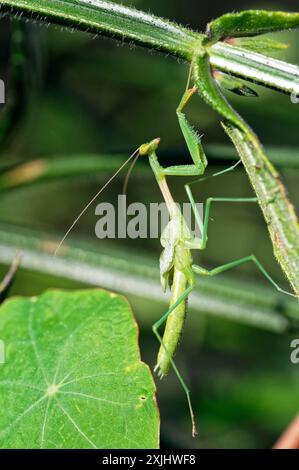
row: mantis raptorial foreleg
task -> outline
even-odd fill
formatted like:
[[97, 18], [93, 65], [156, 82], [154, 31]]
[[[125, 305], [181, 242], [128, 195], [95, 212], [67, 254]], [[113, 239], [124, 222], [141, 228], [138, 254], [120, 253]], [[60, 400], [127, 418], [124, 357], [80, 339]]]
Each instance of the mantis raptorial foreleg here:
[[184, 176], [199, 176], [204, 174], [207, 164], [207, 160], [201, 144], [201, 138], [188, 121], [183, 111], [190, 98], [198, 91], [196, 87], [186, 90], [176, 111], [179, 124], [191, 156], [194, 163], [186, 165], [177, 165], [166, 167], [167, 168], [160, 167], [161, 174], [165, 175]]

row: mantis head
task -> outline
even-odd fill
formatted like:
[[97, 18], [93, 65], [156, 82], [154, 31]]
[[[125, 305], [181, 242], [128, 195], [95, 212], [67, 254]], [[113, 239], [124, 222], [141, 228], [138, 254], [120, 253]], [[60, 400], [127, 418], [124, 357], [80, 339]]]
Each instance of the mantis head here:
[[140, 146], [139, 149], [139, 155], [142, 156], [149, 155], [156, 151], [157, 148], [160, 142], [160, 138], [156, 138], [154, 139], [148, 143], [146, 143]]

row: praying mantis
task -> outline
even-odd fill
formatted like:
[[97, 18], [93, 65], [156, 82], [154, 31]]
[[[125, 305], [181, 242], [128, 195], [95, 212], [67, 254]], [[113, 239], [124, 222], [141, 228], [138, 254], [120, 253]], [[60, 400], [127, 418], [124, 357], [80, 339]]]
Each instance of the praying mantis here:
[[[159, 137], [140, 146], [138, 152], [140, 156], [148, 156], [151, 167], [166, 204], [169, 214], [169, 221], [161, 236], [161, 244], [164, 248], [160, 258], [160, 277], [163, 290], [169, 285], [171, 290], [171, 298], [169, 308], [165, 314], [153, 325], [152, 329], [160, 344], [155, 370], [160, 378], [166, 376], [172, 366], [183, 388], [187, 398], [192, 424], [192, 436], [197, 434], [194, 414], [190, 397], [190, 392], [173, 360], [178, 345], [182, 334], [186, 315], [187, 299], [194, 287], [196, 274], [203, 276], [214, 276], [249, 262], [254, 263], [267, 280], [280, 292], [293, 296], [293, 294], [285, 291], [274, 281], [254, 254], [249, 255], [209, 270], [193, 263], [191, 250], [204, 250], [207, 246], [209, 217], [212, 204], [216, 202], [241, 203], [257, 203], [257, 197], [235, 198], [213, 197], [207, 198], [204, 219], [200, 216], [189, 183], [184, 186], [192, 208], [196, 223], [202, 232], [202, 238], [196, 238], [191, 234], [183, 215], [174, 200], [166, 180], [166, 176], [203, 176], [207, 165], [207, 159], [201, 142], [201, 138], [190, 124], [183, 112], [185, 106], [193, 94], [197, 92], [198, 88], [194, 87], [186, 90], [177, 109], [178, 121], [194, 164], [163, 167], [159, 163], [156, 151], [160, 142]], [[238, 163], [212, 176], [217, 176], [234, 169]], [[159, 328], [166, 322], [163, 339], [159, 332]]]
[[[275, 282], [253, 253], [209, 270], [193, 263], [191, 250], [205, 250], [208, 239], [208, 227], [211, 208], [213, 203], [255, 203], [261, 201], [266, 192], [272, 193], [264, 204], [260, 204], [264, 214], [274, 246], [280, 247], [284, 241], [290, 253], [287, 259], [288, 250], [276, 249], [276, 256], [282, 266], [289, 264], [294, 268], [289, 270], [293, 288], [297, 285], [298, 261], [296, 257], [298, 242], [298, 225], [294, 210], [288, 201], [283, 187], [279, 181], [278, 175], [265, 154], [257, 137], [246, 123], [230, 105], [213, 79], [209, 58], [209, 47], [218, 41], [226, 38], [256, 35], [298, 25], [298, 16], [281, 13], [248, 11], [238, 14], [225, 15], [209, 24], [206, 35], [199, 35], [191, 62], [190, 71], [186, 89], [177, 109], [178, 121], [193, 162], [188, 165], [177, 165], [164, 168], [160, 165], [156, 152], [160, 142], [159, 137], [140, 146], [100, 190], [79, 215], [58, 246], [57, 251], [68, 234], [83, 213], [119, 172], [132, 158], [140, 156], [148, 157], [150, 165], [167, 206], [170, 220], [161, 236], [162, 253], [160, 259], [160, 275], [163, 291], [169, 286], [171, 291], [170, 309], [153, 325], [152, 329], [160, 344], [155, 370], [161, 378], [168, 374], [170, 367], [173, 368], [186, 394], [192, 423], [192, 434], [197, 435], [195, 420], [189, 390], [173, 359], [182, 334], [186, 315], [188, 297], [194, 287], [197, 274], [203, 276], [214, 276], [249, 262], [254, 264], [272, 286], [280, 292], [297, 297], [293, 294], [285, 291]], [[195, 238], [190, 232], [186, 222], [171, 193], [166, 180], [166, 176], [180, 176], [203, 177], [207, 164], [207, 159], [199, 136], [190, 124], [183, 110], [192, 96], [197, 93], [224, 118], [223, 126], [239, 153], [258, 197], [236, 198], [211, 197], [207, 199], [204, 217], [200, 217], [191, 189], [191, 183], [184, 186], [192, 208], [195, 220], [202, 233], [202, 238]], [[273, 203], [282, 217], [273, 218]], [[235, 168], [236, 164], [214, 175], [217, 176]], [[163, 337], [158, 331], [166, 323]], [[196, 85], [189, 87], [191, 77]], [[294, 229], [288, 231], [285, 227]]]

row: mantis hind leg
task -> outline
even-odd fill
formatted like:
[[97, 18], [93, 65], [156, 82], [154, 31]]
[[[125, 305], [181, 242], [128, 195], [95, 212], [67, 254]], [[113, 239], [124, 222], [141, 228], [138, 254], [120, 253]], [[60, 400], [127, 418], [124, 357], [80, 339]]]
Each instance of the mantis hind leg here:
[[249, 262], [253, 262], [264, 276], [276, 290], [282, 293], [289, 295], [293, 297], [298, 297], [294, 294], [286, 291], [279, 286], [270, 275], [263, 266], [261, 262], [260, 262], [254, 254], [250, 255], [223, 265], [217, 267], [211, 270], [206, 269], [196, 265], [193, 265], [192, 267], [195, 273], [207, 276], [214, 276], [220, 274], [225, 271], [229, 270]]
[[[209, 197], [206, 201], [206, 207], [203, 221], [197, 209], [195, 201], [191, 190], [190, 185], [185, 185], [185, 188], [194, 213], [195, 219], [202, 233], [202, 239], [195, 239], [190, 241], [187, 245], [189, 249], [198, 249], [202, 250], [205, 249], [208, 239], [208, 231], [209, 217], [212, 203], [217, 202], [231, 202], [235, 203], [242, 202], [257, 203], [257, 197], [237, 198]], [[195, 273], [209, 276], [213, 276], [248, 262], [253, 262], [264, 276], [273, 286], [277, 291], [293, 297], [297, 297], [296, 295], [281, 288], [269, 274], [255, 255], [251, 254], [238, 260], [222, 265], [209, 271], [201, 267], [194, 265], [192, 267]], [[233, 170], [238, 163], [223, 171], [211, 175], [211, 177]]]
[[[168, 310], [152, 327], [153, 332], [158, 340], [166, 355], [169, 363], [172, 367], [183, 389], [187, 399], [190, 414], [192, 425], [192, 436], [194, 437], [197, 433], [194, 413], [193, 409], [190, 395], [190, 391], [185, 382], [174, 361], [172, 356], [168, 350], [168, 346], [167, 341], [164, 341], [158, 331], [160, 327], [165, 323], [168, 318], [174, 311], [178, 307], [185, 301], [192, 290], [194, 285], [189, 286], [177, 300]], [[162, 377], [167, 374], [168, 370], [167, 366], [164, 374], [158, 359], [157, 365], [155, 367], [155, 371], [159, 370], [158, 376]]]

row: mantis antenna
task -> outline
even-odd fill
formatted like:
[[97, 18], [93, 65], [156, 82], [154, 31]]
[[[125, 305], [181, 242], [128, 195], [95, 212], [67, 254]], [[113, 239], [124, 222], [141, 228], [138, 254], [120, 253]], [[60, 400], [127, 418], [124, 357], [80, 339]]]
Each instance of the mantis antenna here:
[[56, 256], [59, 250], [69, 234], [78, 222], [82, 216], [86, 211], [98, 197], [109, 185], [114, 179], [121, 171], [133, 158], [137, 159], [139, 155], [139, 149], [138, 147], [131, 155], [121, 166], [109, 179], [93, 197], [83, 209], [79, 214], [71, 225], [68, 229], [58, 245], [57, 246], [54, 253], [54, 256]]
[[123, 186], [122, 193], [123, 194], [125, 195], [127, 192], [128, 183], [132, 172], [137, 161], [140, 155], [140, 151], [139, 153], [138, 151], [130, 166], [126, 175]]

